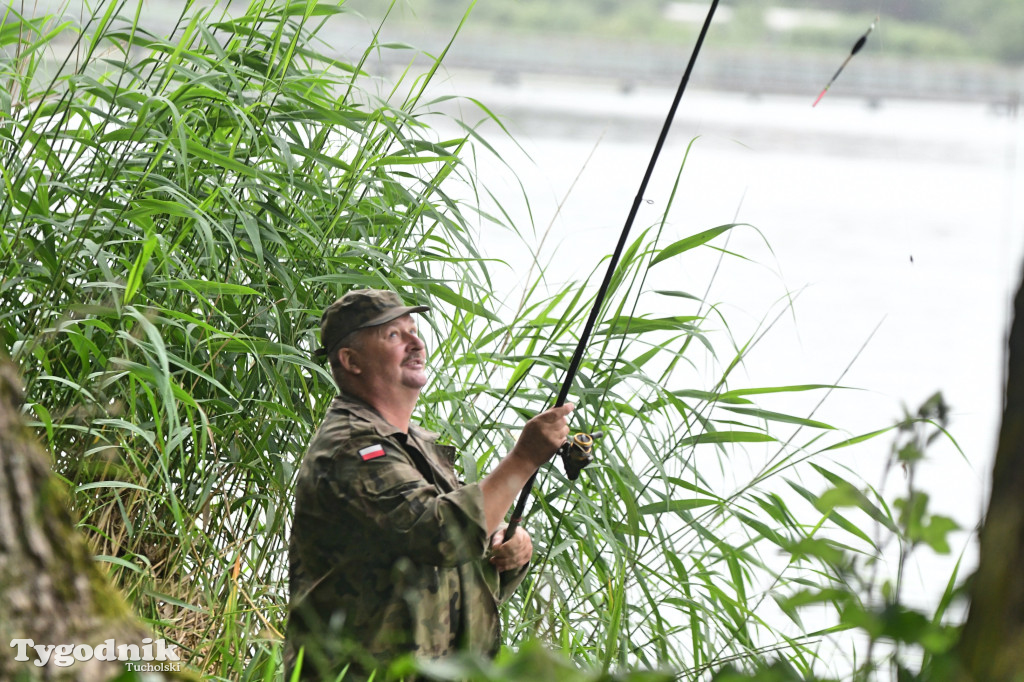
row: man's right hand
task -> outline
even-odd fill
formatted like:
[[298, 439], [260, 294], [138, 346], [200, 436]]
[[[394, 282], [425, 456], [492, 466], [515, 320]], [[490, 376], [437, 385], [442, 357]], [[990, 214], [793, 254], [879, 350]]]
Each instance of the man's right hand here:
[[562, 406], [551, 408], [535, 416], [527, 422], [509, 456], [527, 461], [536, 469], [549, 460], [566, 441], [569, 434], [567, 417], [574, 409], [574, 404], [568, 403]]

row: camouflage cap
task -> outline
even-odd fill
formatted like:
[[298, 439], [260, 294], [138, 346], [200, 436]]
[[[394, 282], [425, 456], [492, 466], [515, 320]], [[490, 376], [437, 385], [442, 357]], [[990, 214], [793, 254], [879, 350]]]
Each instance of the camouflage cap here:
[[321, 348], [314, 352], [314, 356], [319, 358], [326, 357], [338, 349], [347, 336], [357, 330], [386, 323], [406, 314], [430, 310], [427, 306], [406, 306], [397, 293], [387, 290], [364, 289], [351, 291], [335, 301], [323, 312], [321, 319]]

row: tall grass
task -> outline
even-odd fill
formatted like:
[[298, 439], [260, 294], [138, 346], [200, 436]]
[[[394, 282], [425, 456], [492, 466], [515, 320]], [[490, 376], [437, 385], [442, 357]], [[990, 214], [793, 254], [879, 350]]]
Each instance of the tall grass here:
[[[194, 668], [223, 679], [268, 679], [276, 674], [285, 613], [290, 487], [306, 443], [335, 391], [328, 372], [311, 360], [320, 310], [349, 287], [386, 287], [432, 307], [434, 375], [417, 417], [460, 449], [462, 474], [472, 481], [508, 450], [523, 420], [546, 406], [556, 392], [594, 293], [583, 281], [548, 292], [539, 271], [519, 307], [506, 305], [478, 248], [481, 225], [504, 222], [501, 211], [455, 197], [488, 195], [475, 181], [469, 160], [490, 147], [469, 124], [450, 140], [437, 137], [429, 86], [444, 53], [422, 73], [406, 72], [388, 84], [365, 72], [365, 58], [386, 46], [375, 36], [360, 54], [335, 54], [331, 29], [348, 20], [343, 2], [254, 2], [242, 9], [186, 1], [168, 26], [148, 24], [143, 3], [107, 2], [66, 19], [34, 18], [9, 7], [0, 34], [0, 115], [2, 347], [19, 363], [27, 384], [28, 412], [51, 451], [98, 556], [144, 618], [187, 650]], [[787, 597], [841, 588], [848, 582], [842, 550], [871, 557], [880, 549], [860, 521], [871, 518], [898, 531], [894, 516], [878, 496], [830, 497], [820, 491], [845, 485], [825, 456], [857, 441], [814, 419], [759, 408], [758, 396], [826, 392], [829, 385], [746, 387], [732, 375], [762, 332], [737, 340], [716, 305], [681, 292], [648, 290], [649, 270], [678, 262], [742, 226], [720, 225], [672, 244], [662, 244], [658, 224], [640, 233], [623, 258], [572, 397], [578, 426], [604, 429], [597, 462], [572, 486], [555, 468], [546, 473], [526, 523], [537, 548], [532, 576], [502, 614], [508, 643], [541, 638], [581, 663], [609, 671], [662, 666], [696, 680], [727, 663], [752, 671], [777, 656], [804, 673], [820, 668], [820, 639], [841, 622], [835, 613], [810, 635]], [[734, 456], [754, 452], [764, 465], [739, 483], [724, 475]], [[657, 318], [639, 313], [654, 301], [672, 313]]]

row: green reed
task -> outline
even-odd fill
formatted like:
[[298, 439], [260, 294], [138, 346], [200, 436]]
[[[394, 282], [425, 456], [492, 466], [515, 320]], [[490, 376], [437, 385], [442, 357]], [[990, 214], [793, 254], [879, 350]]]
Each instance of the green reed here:
[[[196, 670], [221, 679], [271, 679], [280, 672], [279, 650], [287, 604], [287, 547], [292, 481], [307, 442], [335, 391], [329, 373], [312, 359], [320, 311], [352, 287], [387, 287], [432, 306], [434, 376], [417, 417], [460, 449], [463, 476], [474, 480], [509, 448], [520, 425], [555, 395], [594, 292], [580, 281], [547, 293], [544, 268], [535, 274], [520, 307], [504, 305], [479, 246], [481, 224], [509, 225], [506, 210], [484, 207], [489, 193], [473, 176], [472, 155], [492, 152], [477, 126], [458, 121], [460, 134], [442, 140], [427, 119], [436, 115], [429, 88], [445, 52], [420, 73], [408, 70], [387, 83], [366, 71], [372, 53], [387, 49], [376, 32], [361, 54], [335, 54], [331, 29], [355, 19], [341, 1], [255, 2], [243, 7], [186, 2], [161, 25], [149, 24], [142, 3], [108, 2], [59, 20], [26, 16], [12, 5], [0, 30], [0, 174], [2, 348], [18, 362], [27, 384], [27, 412], [51, 452], [97, 555], [140, 614], [163, 635], [181, 644]], [[825, 393], [830, 385], [747, 387], [733, 374], [771, 320], [745, 339], [734, 339], [718, 306], [684, 292], [651, 292], [645, 276], [748, 226], [723, 225], [666, 245], [656, 224], [635, 237], [622, 261], [571, 399], [578, 404], [576, 422], [605, 429], [597, 462], [572, 486], [554, 467], [544, 473], [526, 525], [537, 547], [532, 577], [502, 613], [508, 643], [540, 638], [582, 665], [612, 672], [661, 666], [693, 680], [726, 663], [757, 669], [771, 650], [806, 672], [816, 668], [818, 634], [804, 633], [784, 596], [844, 585], [836, 547], [871, 557], [877, 544], [835, 507], [797, 507], [793, 499], [821, 500], [795, 473], [822, 489], [833, 486], [827, 453], [849, 441], [827, 423], [758, 407], [759, 395]], [[737, 488], [715, 476], [737, 454], [753, 449], [771, 456], [765, 469]], [[893, 514], [879, 500], [863, 494], [855, 503], [868, 516], [896, 530]], [[674, 312], [658, 319], [635, 312], [654, 298]], [[502, 125], [483, 104], [468, 102], [483, 119]]]

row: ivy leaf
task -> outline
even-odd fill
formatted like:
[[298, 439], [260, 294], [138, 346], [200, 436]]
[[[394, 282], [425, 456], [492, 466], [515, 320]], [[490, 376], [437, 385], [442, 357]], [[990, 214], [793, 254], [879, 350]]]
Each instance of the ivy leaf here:
[[949, 554], [951, 550], [948, 540], [948, 534], [961, 528], [955, 521], [948, 517], [938, 516], [932, 516], [928, 525], [922, 528], [922, 541], [929, 545], [937, 554]]

